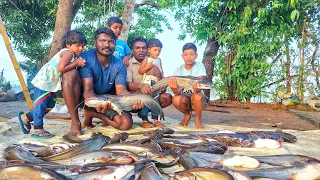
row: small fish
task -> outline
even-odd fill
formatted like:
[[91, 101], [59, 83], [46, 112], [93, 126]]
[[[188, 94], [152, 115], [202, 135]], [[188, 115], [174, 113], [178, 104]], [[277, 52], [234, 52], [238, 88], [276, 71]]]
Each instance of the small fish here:
[[195, 83], [196, 83], [199, 89], [211, 89], [213, 86], [212, 82], [209, 81], [203, 78], [194, 77], [190, 76], [171, 76], [158, 81], [153, 87], [153, 89], [152, 94], [154, 95], [158, 94], [162, 91], [166, 89], [168, 86], [169, 80], [171, 77], [176, 78], [177, 82], [177, 84], [179, 88], [192, 89], [192, 84]]
[[143, 102], [144, 105], [155, 112], [160, 115], [160, 119], [164, 119], [164, 116], [163, 111], [159, 103], [155, 100], [149, 95], [135, 93], [137, 94], [131, 94], [119, 96], [104, 94], [106, 95], [97, 95], [93, 97], [88, 98], [85, 102], [86, 105], [90, 107], [97, 107], [97, 105], [102, 103], [102, 105], [108, 101], [111, 102], [112, 109], [116, 111], [117, 111], [117, 113], [121, 115], [122, 114], [126, 111], [131, 111], [133, 106], [135, 102], [139, 100], [139, 101]]

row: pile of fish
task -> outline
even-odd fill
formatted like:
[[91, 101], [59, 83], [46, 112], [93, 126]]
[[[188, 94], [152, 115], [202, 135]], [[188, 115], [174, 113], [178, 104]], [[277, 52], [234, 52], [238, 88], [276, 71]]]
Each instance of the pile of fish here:
[[[5, 161], [0, 162], [0, 179], [71, 179], [121, 179], [125, 180], [134, 179], [149, 179], [153, 180], [170, 179], [215, 179], [222, 180], [262, 178], [281, 179], [320, 179], [320, 161], [311, 157], [299, 155], [248, 156], [234, 155], [224, 155], [229, 146], [234, 146], [250, 148], [280, 148], [282, 143], [293, 143], [297, 141], [294, 135], [282, 132], [261, 131], [228, 133], [192, 132], [177, 132], [168, 128], [161, 128], [155, 130], [133, 133], [120, 132], [111, 137], [100, 134], [93, 134], [90, 139], [84, 140], [72, 135], [66, 135], [62, 138], [67, 142], [47, 146], [31, 144], [12, 144], [4, 150]], [[262, 142], [272, 145], [256, 145]], [[137, 135], [145, 137], [137, 139]]]

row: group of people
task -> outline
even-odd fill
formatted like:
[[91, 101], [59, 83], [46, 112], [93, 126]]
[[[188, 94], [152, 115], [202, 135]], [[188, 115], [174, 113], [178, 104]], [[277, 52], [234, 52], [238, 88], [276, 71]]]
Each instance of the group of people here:
[[[121, 130], [128, 130], [132, 128], [133, 122], [131, 113], [136, 112], [138, 117], [142, 119], [142, 127], [147, 128], [165, 126], [158, 119], [158, 114], [150, 110], [139, 100], [134, 103], [132, 112], [119, 115], [116, 111], [112, 110], [111, 102], [100, 104], [95, 108], [84, 106], [84, 122], [82, 126], [78, 114], [78, 106], [84, 99], [101, 94], [111, 94], [119, 96], [134, 93], [152, 94], [152, 85], [164, 77], [161, 59], [159, 58], [162, 47], [161, 41], [155, 38], [148, 41], [143, 37], [137, 37], [133, 39], [131, 51], [126, 42], [117, 39], [121, 32], [122, 22], [118, 17], [113, 17], [108, 20], [108, 26], [96, 30], [94, 34], [94, 42], [95, 48], [87, 51], [83, 52], [84, 48], [87, 43], [86, 37], [80, 32], [76, 30], [71, 30], [65, 33], [62, 39], [62, 49], [46, 64], [41, 68], [32, 82], [35, 86], [34, 101], [34, 109], [27, 113], [19, 112], [18, 115], [20, 126], [24, 134], [29, 134], [31, 129], [31, 123], [34, 127], [35, 132], [31, 136], [35, 138], [50, 138], [55, 135], [44, 129], [43, 124], [43, 118], [55, 105], [55, 97], [54, 92], [61, 90], [72, 121], [70, 134], [81, 135], [81, 131], [82, 127], [93, 128], [92, 120], [94, 117], [102, 120], [104, 125], [108, 125]], [[195, 127], [200, 129], [204, 128], [201, 122], [201, 116], [204, 103], [204, 95], [195, 83], [192, 90], [185, 90], [178, 87], [176, 78], [171, 77], [169, 81], [169, 86], [173, 93], [173, 98], [171, 94], [163, 92], [152, 97], [158, 101], [162, 108], [166, 107], [172, 104], [178, 110], [184, 114], [184, 118], [179, 124], [186, 127], [191, 117], [191, 111], [195, 110]], [[192, 43], [186, 43], [182, 49], [182, 57], [184, 64], [178, 67], [174, 72], [174, 76], [191, 76], [203, 78], [207, 75], [203, 64], [195, 61], [197, 57], [197, 47]], [[148, 119], [148, 113], [151, 112], [151, 117], [154, 121], [152, 124]]]

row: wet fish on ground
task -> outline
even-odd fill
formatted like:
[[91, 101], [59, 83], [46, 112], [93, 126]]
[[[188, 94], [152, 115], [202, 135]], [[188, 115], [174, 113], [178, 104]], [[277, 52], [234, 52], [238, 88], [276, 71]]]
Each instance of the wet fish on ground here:
[[50, 169], [40, 167], [36, 166], [28, 165], [22, 164], [24, 165], [19, 165], [9, 166], [0, 169], [0, 179], [5, 179], [24, 180], [41, 180], [39, 179], [47, 180], [51, 179], [64, 180], [70, 180], [67, 177]]
[[286, 154], [284, 155], [280, 155], [262, 156], [251, 156], [254, 158], [258, 160], [262, 163], [264, 163], [277, 166], [290, 166], [294, 165], [294, 162], [299, 161], [304, 162], [310, 164], [316, 163], [320, 163], [320, 160], [311, 157], [300, 155], [296, 155]]
[[246, 156], [242, 156], [236, 155], [235, 156], [231, 155], [224, 155], [214, 154], [199, 152], [189, 152], [190, 156], [198, 162], [198, 159], [200, 163], [197, 164], [202, 164], [203, 160], [208, 162], [208, 164], [204, 164], [204, 166], [210, 166], [216, 163], [226, 166], [231, 167], [237, 167], [253, 169], [260, 167], [260, 163], [259, 160], [253, 157]]
[[15, 144], [13, 144], [4, 149], [4, 153], [3, 156], [10, 162], [32, 163], [47, 163], [46, 161], [39, 159], [41, 158], [34, 157], [32, 153], [25, 148], [22, 147], [22, 146]]
[[310, 164], [306, 164], [300, 163], [302, 164], [295, 164], [295, 166], [281, 167], [263, 169], [259, 170], [245, 171], [238, 171], [244, 173], [250, 177], [253, 178], [261, 178], [282, 179], [305, 179], [312, 180], [319, 179], [320, 177], [320, 164], [318, 163]]
[[54, 154], [54, 150], [50, 148], [50, 146], [41, 145], [29, 143], [25, 143], [21, 145], [21, 146], [33, 154], [34, 156], [43, 157], [49, 156]]
[[159, 103], [149, 95], [136, 93], [135, 94], [121, 95], [123, 96], [109, 95], [108, 94], [102, 95], [96, 95], [95, 97], [91, 97], [85, 100], [85, 105], [89, 106], [90, 107], [97, 107], [97, 105], [102, 103], [102, 105], [108, 101], [111, 102], [112, 109], [116, 111], [117, 111], [118, 114], [122, 114], [126, 111], [131, 111], [133, 106], [135, 102], [139, 100], [139, 101], [143, 102], [144, 105], [155, 112], [160, 115], [160, 120], [165, 118], [164, 117], [163, 111]]
[[63, 159], [67, 159], [81, 154], [92, 152], [98, 150], [100, 150], [103, 146], [109, 142], [110, 138], [106, 136], [100, 135], [98, 135], [79, 144], [65, 151], [58, 154], [55, 154], [51, 156], [45, 157], [42, 159], [49, 161], [54, 161]]
[[109, 166], [105, 169], [94, 171], [86, 173], [80, 174], [74, 177], [72, 177], [72, 179], [77, 180], [92, 180], [97, 179], [101, 180], [120, 179], [124, 177], [127, 173], [131, 171], [134, 167], [133, 165], [123, 165], [121, 166]]
[[183, 179], [195, 180], [199, 179], [204, 180], [211, 180], [215, 179], [224, 180], [232, 180], [234, 179], [232, 175], [231, 175], [225, 171], [220, 170], [212, 168], [195, 168], [188, 170], [174, 173], [174, 178], [178, 180]]
[[173, 148], [169, 150], [170, 154], [175, 158], [179, 157], [179, 161], [178, 161], [186, 170], [194, 168], [199, 167], [198, 163], [194, 160], [195, 159], [191, 157], [188, 151], [180, 148]]
[[136, 157], [132, 158], [129, 155], [133, 153], [129, 153], [123, 150], [124, 151], [117, 151], [99, 150], [93, 152], [81, 154], [74, 156], [70, 158], [53, 161], [54, 162], [65, 165], [77, 165], [82, 166], [86, 164], [93, 163], [105, 163], [109, 162], [112, 163], [125, 164], [129, 164], [135, 161]]
[[141, 174], [139, 179], [142, 180], [162, 180], [163, 178], [161, 174], [158, 169], [153, 162], [150, 162], [146, 163], [145, 167], [142, 169]]
[[108, 144], [104, 146], [103, 149], [119, 149], [131, 151], [139, 155], [151, 157], [160, 157], [161, 155], [160, 153], [154, 150], [147, 146], [136, 145], [128, 144]]
[[211, 89], [213, 86], [212, 82], [207, 80], [203, 78], [194, 77], [190, 76], [172, 76], [165, 78], [164, 78], [156, 83], [153, 87], [152, 90], [152, 94], [154, 95], [158, 94], [163, 91], [167, 88], [169, 83], [169, 79], [172, 77], [177, 79], [177, 84], [179, 88], [192, 89], [192, 84], [195, 83], [196, 83], [199, 89]]

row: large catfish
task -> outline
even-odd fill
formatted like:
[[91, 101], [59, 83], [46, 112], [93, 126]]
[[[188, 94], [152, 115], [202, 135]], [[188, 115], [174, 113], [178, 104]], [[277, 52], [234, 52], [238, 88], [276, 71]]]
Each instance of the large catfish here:
[[160, 119], [164, 119], [164, 116], [163, 111], [159, 103], [150, 96], [150, 95], [135, 93], [136, 94], [121, 95], [123, 96], [109, 95], [108, 94], [102, 95], [96, 95], [95, 97], [91, 97], [87, 99], [86, 98], [85, 104], [90, 107], [97, 107], [97, 105], [102, 103], [111, 102], [112, 109], [116, 111], [117, 111], [118, 114], [122, 114], [126, 111], [131, 111], [134, 104], [138, 100], [144, 103], [144, 105], [155, 112], [160, 115]]
[[169, 80], [171, 77], [176, 78], [178, 87], [181, 88], [188, 89], [192, 89], [192, 84], [195, 83], [196, 83], [199, 89], [211, 89], [213, 86], [212, 82], [207, 80], [203, 78], [194, 77], [190, 76], [171, 76], [158, 81], [153, 87], [153, 89], [152, 94], [155, 95], [163, 91], [168, 87], [169, 81]]
[[83, 142], [78, 145], [71, 148], [61, 153], [50, 156], [43, 158], [44, 160], [51, 161], [55, 161], [64, 159], [68, 159], [75, 156], [86, 153], [89, 153], [94, 151], [99, 150], [106, 144], [109, 142], [110, 138], [106, 136], [100, 135], [98, 135], [94, 137]]

